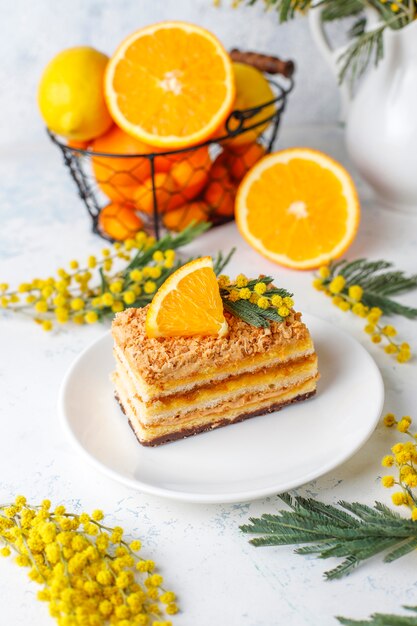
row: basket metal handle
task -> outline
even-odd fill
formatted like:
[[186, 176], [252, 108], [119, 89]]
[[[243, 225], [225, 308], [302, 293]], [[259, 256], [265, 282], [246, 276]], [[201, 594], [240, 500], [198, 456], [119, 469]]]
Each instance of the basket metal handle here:
[[230, 52], [230, 56], [233, 61], [238, 62], [245, 63], [252, 66], [261, 71], [270, 74], [280, 74], [287, 78], [291, 78], [295, 70], [295, 63], [290, 60], [285, 61], [277, 57], [248, 51], [242, 51], [238, 49], [234, 49]]

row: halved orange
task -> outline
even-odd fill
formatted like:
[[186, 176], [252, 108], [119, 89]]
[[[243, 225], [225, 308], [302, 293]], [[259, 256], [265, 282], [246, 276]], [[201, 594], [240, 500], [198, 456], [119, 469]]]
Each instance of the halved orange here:
[[243, 180], [238, 190], [235, 211], [238, 228], [248, 243], [268, 259], [285, 266], [297, 269], [309, 269], [314, 268], [342, 255], [354, 239], [359, 225], [360, 207], [355, 186], [348, 172], [338, 163], [324, 153], [307, 148], [292, 148], [266, 156], [256, 163]]
[[227, 332], [228, 326], [223, 314], [223, 305], [211, 257], [202, 257], [184, 265], [173, 273], [158, 290], [153, 299], [147, 312], [146, 323], [146, 334], [151, 338], [162, 337], [208, 335], [224, 336]]
[[229, 56], [216, 37], [199, 26], [182, 22], [162, 22], [144, 28], [134, 33], [123, 42], [108, 63], [105, 78], [105, 96], [111, 115], [118, 125], [131, 135], [150, 145], [169, 148], [189, 147], [209, 138], [224, 121], [232, 109], [235, 96], [235, 85], [232, 63]]

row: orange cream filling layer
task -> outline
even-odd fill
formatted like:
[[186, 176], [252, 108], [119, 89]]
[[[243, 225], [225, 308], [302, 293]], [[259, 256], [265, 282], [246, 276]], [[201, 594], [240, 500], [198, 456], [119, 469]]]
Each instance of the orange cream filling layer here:
[[195, 388], [191, 391], [165, 396], [155, 400], [144, 402], [137, 392], [131, 375], [120, 360], [116, 359], [117, 368], [114, 382], [118, 391], [122, 386], [124, 394], [128, 396], [133, 410], [143, 423], [152, 423], [160, 420], [177, 419], [179, 415], [217, 405], [232, 400], [238, 401], [241, 396], [250, 393], [263, 393], [268, 397], [283, 388], [295, 385], [306, 379], [313, 377], [317, 374], [317, 358], [315, 354], [308, 357], [289, 362], [285, 364], [259, 369], [254, 372], [241, 374], [216, 383]]
[[150, 385], [141, 377], [128, 357], [116, 344], [114, 348], [115, 358], [124, 365], [125, 369], [131, 373], [137, 393], [143, 401], [147, 401], [164, 396], [191, 390], [197, 386], [211, 384], [227, 378], [264, 367], [277, 366], [281, 364], [314, 354], [314, 347], [311, 338], [308, 334], [301, 341], [291, 342], [287, 345], [280, 345], [275, 348], [270, 349], [267, 353], [254, 355], [229, 364], [221, 368], [209, 366], [202, 366], [198, 373], [183, 377], [178, 371], [178, 378], [165, 381], [163, 385]]
[[277, 392], [269, 394], [246, 394], [240, 397], [239, 401], [232, 401], [218, 404], [216, 408], [200, 410], [171, 421], [162, 421], [150, 424], [144, 424], [136, 414], [128, 394], [124, 392], [123, 388], [118, 388], [119, 398], [135, 432], [139, 440], [144, 443], [150, 443], [154, 440], [174, 434], [185, 430], [189, 431], [207, 428], [214, 429], [237, 419], [243, 415], [258, 412], [267, 412], [269, 407], [290, 402], [298, 397], [315, 391], [318, 375], [289, 388], [285, 388]]

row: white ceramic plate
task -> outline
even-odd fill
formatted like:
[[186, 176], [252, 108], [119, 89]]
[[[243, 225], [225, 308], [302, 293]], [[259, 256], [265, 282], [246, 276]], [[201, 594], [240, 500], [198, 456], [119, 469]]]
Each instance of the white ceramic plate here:
[[139, 444], [113, 396], [113, 389], [109, 377], [113, 368], [112, 339], [108, 332], [78, 356], [65, 377], [60, 393], [59, 406], [66, 432], [81, 453], [96, 467], [112, 478], [140, 491], [184, 501], [207, 503], [241, 502], [279, 493], [301, 485], [330, 471], [350, 457], [371, 435], [381, 414], [384, 397], [383, 382], [377, 366], [366, 350], [355, 340], [329, 323], [311, 315], [303, 315], [310, 330], [318, 353], [321, 378], [316, 396], [311, 399], [285, 408], [281, 411], [258, 417], [230, 426], [154, 448], [144, 447]]

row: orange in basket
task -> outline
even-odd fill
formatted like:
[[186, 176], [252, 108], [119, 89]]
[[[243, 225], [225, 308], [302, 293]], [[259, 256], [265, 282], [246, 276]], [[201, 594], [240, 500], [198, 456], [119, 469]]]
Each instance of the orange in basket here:
[[164, 225], [170, 230], [177, 232], [181, 231], [191, 224], [192, 222], [197, 223], [205, 222], [209, 221], [210, 209], [207, 203], [200, 201], [193, 201], [166, 213], [163, 218]]
[[209, 173], [209, 182], [203, 193], [204, 200], [210, 207], [214, 214], [221, 217], [232, 217], [234, 213], [234, 204], [236, 189], [235, 185], [231, 180], [227, 166], [223, 164], [223, 153], [215, 161]]
[[[133, 200], [137, 186], [151, 175], [150, 159], [145, 156], [141, 157], [118, 157], [92, 156], [92, 165], [95, 178], [99, 187], [110, 199], [120, 202]], [[91, 151], [114, 154], [129, 155], [139, 154], [148, 155], [157, 150], [132, 137], [116, 126], [113, 126], [109, 132], [94, 140]], [[168, 171], [173, 164], [169, 159], [163, 156], [155, 158], [155, 165], [161, 173]]]
[[143, 226], [143, 222], [136, 214], [133, 207], [126, 205], [115, 203], [111, 203], [102, 209], [99, 215], [99, 226], [102, 231], [113, 239], [121, 241], [133, 237]]
[[[154, 175], [155, 194], [158, 210], [161, 213], [177, 208], [183, 203], [183, 200], [177, 192], [177, 187], [173, 178], [170, 173], [165, 173], [161, 172]], [[154, 204], [154, 197], [151, 176], [140, 185], [136, 189], [134, 195], [134, 200], [137, 210], [142, 211], [152, 216]]]
[[204, 146], [200, 148], [183, 154], [181, 159], [172, 166], [171, 175], [178, 189], [178, 193], [182, 196], [182, 202], [193, 199], [199, 194], [208, 181], [208, 174], [211, 164], [211, 160], [207, 146]]
[[241, 181], [246, 174], [256, 162], [260, 160], [265, 154], [265, 148], [259, 143], [253, 143], [240, 146], [235, 146], [225, 149], [224, 153], [225, 157], [225, 162], [232, 178], [237, 181]]
[[91, 141], [85, 140], [80, 140], [70, 139], [67, 141], [67, 145], [69, 148], [80, 149], [84, 149], [84, 150], [88, 149], [90, 142]]

